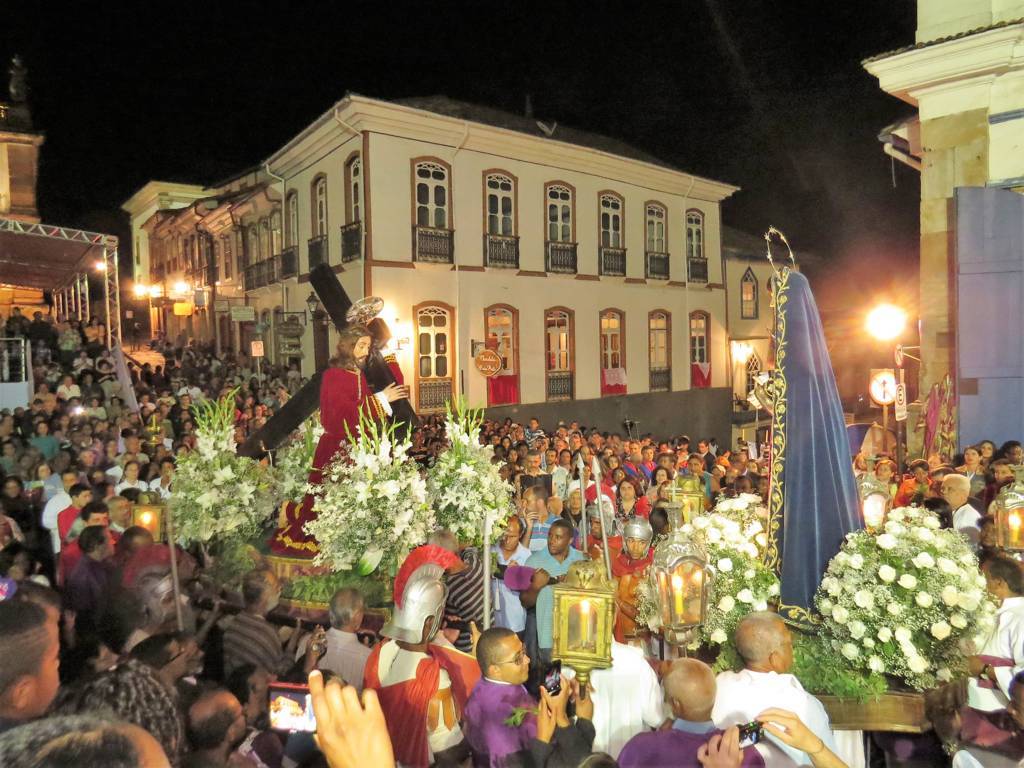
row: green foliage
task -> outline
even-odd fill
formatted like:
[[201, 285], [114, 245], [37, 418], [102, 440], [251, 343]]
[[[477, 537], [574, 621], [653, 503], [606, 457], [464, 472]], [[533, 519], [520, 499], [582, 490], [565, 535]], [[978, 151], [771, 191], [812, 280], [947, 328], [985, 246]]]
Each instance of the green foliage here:
[[351, 570], [327, 574], [303, 576], [292, 580], [283, 587], [282, 597], [294, 600], [326, 604], [337, 590], [348, 587], [359, 589], [363, 595], [366, 606], [379, 606], [385, 604], [390, 598], [388, 587], [381, 579], [360, 577]]
[[864, 701], [879, 697], [889, 689], [889, 681], [882, 675], [855, 669], [849, 661], [833, 648], [828, 640], [820, 636], [793, 632], [794, 662], [792, 671], [807, 691], [818, 694], [824, 694]]
[[255, 567], [258, 553], [251, 543], [245, 541], [227, 540], [220, 545], [213, 553], [213, 563], [208, 572], [216, 583], [229, 587], [240, 587], [243, 576]]

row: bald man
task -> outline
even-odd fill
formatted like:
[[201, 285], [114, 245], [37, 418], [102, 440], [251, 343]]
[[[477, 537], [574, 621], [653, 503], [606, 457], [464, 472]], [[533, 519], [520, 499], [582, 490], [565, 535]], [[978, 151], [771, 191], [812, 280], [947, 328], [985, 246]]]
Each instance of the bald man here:
[[980, 537], [980, 529], [979, 522], [981, 515], [969, 502], [970, 492], [970, 481], [966, 476], [957, 474], [948, 474], [943, 478], [941, 486], [941, 494], [944, 500], [949, 504], [952, 511], [952, 527], [958, 532], [966, 536], [971, 543], [976, 545]]
[[[827, 713], [819, 700], [807, 693], [795, 676], [789, 673], [793, 662], [793, 647], [791, 633], [778, 614], [766, 611], [747, 614], [736, 628], [735, 643], [745, 667], [741, 672], [721, 672], [717, 678], [718, 691], [711, 717], [716, 727], [724, 728], [751, 722], [762, 712], [772, 707], [792, 712], [833, 752], [838, 751]], [[765, 740], [771, 742], [771, 749], [764, 752], [767, 767], [787, 765], [813, 765], [809, 754], [787, 745], [767, 734]]]
[[[671, 708], [675, 719], [670, 730], [640, 733], [628, 741], [620, 753], [618, 761], [621, 768], [668, 768], [677, 766], [698, 765], [698, 751], [713, 735], [722, 733], [710, 719], [716, 698], [716, 680], [713, 671], [705, 664], [695, 659], [680, 659], [675, 662], [663, 682], [665, 701]], [[749, 747], [743, 750], [741, 766], [765, 766], [765, 761], [755, 747]]]

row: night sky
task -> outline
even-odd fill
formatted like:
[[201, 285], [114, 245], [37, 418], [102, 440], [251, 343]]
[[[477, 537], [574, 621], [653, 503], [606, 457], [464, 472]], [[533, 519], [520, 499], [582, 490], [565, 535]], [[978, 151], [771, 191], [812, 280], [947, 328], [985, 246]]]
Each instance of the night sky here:
[[828, 312], [867, 305], [878, 294], [916, 302], [918, 175], [884, 156], [876, 136], [881, 128], [914, 110], [884, 93], [860, 65], [860, 59], [914, 42], [915, 4], [906, 0], [826, 3], [803, 0], [683, 0], [675, 3], [464, 3], [226, 3], [124, 4], [117, 13], [99, 13], [100, 3], [21, 3], [0, 28], [0, 54], [5, 64], [16, 51], [27, 61], [35, 122], [47, 135], [41, 158], [38, 204], [44, 221], [125, 234], [128, 224], [118, 205], [150, 178], [212, 183], [263, 160], [348, 91], [386, 99], [438, 93], [519, 113], [531, 93], [535, 117], [619, 138], [685, 169], [743, 187], [724, 207], [724, 222], [759, 235], [772, 223], [785, 231], [794, 247], [816, 253], [821, 265], [809, 272], [820, 302]]

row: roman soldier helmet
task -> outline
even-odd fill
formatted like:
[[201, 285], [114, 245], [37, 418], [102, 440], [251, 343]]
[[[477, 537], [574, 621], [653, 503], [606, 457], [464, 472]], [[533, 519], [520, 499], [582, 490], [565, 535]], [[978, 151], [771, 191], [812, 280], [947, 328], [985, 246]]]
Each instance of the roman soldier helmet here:
[[623, 540], [634, 539], [643, 541], [649, 545], [653, 538], [653, 531], [652, 527], [647, 519], [639, 516], [632, 516], [625, 521], [623, 528]]
[[[445, 570], [460, 561], [457, 555], [436, 545], [424, 545], [413, 550], [407, 557], [400, 568], [394, 582], [394, 608], [391, 620], [382, 628], [381, 633], [393, 639], [416, 644], [430, 640], [439, 628], [448, 590], [443, 580]], [[427, 619], [434, 618], [429, 637], [423, 638], [424, 626]]]

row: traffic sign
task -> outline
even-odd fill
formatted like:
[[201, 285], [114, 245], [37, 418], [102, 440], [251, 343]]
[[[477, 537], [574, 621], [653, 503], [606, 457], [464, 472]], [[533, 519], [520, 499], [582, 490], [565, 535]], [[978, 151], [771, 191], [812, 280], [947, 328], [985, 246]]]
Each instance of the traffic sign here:
[[894, 355], [894, 360], [896, 368], [902, 368], [904, 363], [904, 352], [902, 344], [897, 344], [895, 348]]
[[887, 406], [894, 402], [896, 394], [896, 379], [892, 369], [872, 369], [869, 386], [869, 392], [872, 399], [877, 405]]
[[252, 340], [250, 343], [251, 350], [250, 355], [254, 358], [261, 358], [265, 356], [264, 351], [264, 342], [261, 340]]
[[898, 422], [906, 421], [908, 416], [907, 409], [906, 383], [898, 383], [894, 403], [895, 420]]

